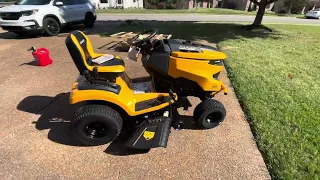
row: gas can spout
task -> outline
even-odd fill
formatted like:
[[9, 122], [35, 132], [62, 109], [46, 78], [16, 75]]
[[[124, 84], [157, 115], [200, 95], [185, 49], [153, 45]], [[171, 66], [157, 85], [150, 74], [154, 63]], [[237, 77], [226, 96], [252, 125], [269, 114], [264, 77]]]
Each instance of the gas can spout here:
[[32, 47], [28, 49], [26, 50], [29, 51], [35, 52], [36, 50], [36, 48], [34, 47]]

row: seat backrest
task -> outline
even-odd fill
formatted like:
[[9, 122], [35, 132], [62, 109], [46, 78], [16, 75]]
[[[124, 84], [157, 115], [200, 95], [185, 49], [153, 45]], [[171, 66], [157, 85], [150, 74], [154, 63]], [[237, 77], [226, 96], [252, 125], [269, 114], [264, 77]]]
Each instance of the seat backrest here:
[[85, 70], [88, 70], [87, 66], [91, 65], [93, 52], [92, 44], [88, 38], [83, 32], [77, 30], [71, 32], [66, 39], [65, 43], [71, 56], [79, 71], [81, 75], [82, 75]]

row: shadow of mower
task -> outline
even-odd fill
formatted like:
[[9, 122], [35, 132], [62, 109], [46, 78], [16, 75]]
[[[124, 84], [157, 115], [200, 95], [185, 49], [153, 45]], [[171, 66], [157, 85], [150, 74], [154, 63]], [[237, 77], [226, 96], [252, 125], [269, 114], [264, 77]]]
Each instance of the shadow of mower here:
[[50, 129], [48, 135], [48, 139], [54, 142], [61, 144], [75, 146], [84, 146], [81, 143], [72, 138], [69, 129], [69, 123], [77, 107], [76, 106], [72, 106], [68, 103], [69, 93], [61, 93], [54, 97], [42, 96], [31, 96], [27, 97], [21, 101], [17, 107], [18, 110], [39, 115], [41, 116], [37, 121], [33, 122], [37, 130], [41, 130]]
[[[18, 110], [38, 115], [40, 115], [39, 119], [34, 122], [36, 129], [40, 131], [42, 130], [49, 129], [48, 139], [54, 142], [65, 145], [83, 147], [89, 147], [88, 145], [84, 145], [73, 137], [71, 132], [70, 125], [70, 121], [72, 120], [74, 112], [83, 104], [71, 105], [69, 103], [69, 93], [60, 93], [54, 97], [44, 96], [31, 96], [27, 97], [20, 102], [17, 107]], [[105, 153], [117, 156], [124, 156], [147, 153], [150, 150], [142, 150], [129, 148], [124, 145], [131, 132], [125, 127], [131, 126], [125, 122], [123, 130], [117, 139], [108, 145], [107, 149], [104, 151]], [[182, 115], [178, 118], [182, 118], [185, 122], [185, 129], [195, 129], [190, 122], [192, 117], [188, 116], [182, 116]]]

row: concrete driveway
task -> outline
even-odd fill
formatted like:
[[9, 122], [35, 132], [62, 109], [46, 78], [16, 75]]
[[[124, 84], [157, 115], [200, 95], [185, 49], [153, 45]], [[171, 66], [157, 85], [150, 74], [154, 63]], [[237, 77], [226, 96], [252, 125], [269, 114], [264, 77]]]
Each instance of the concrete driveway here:
[[[219, 15], [197, 14], [99, 14], [98, 20], [104, 21], [108, 21], [113, 20], [111, 21], [134, 19], [140, 20], [169, 21], [205, 21], [210, 22], [208, 21], [223, 22], [253, 22], [256, 16], [244, 15]], [[320, 25], [320, 20], [316, 19], [305, 19], [293, 17], [286, 17], [268, 16], [264, 16], [263, 23], [274, 23], [297, 24], [307, 24]]]
[[[138, 154], [123, 148], [117, 143], [94, 147], [81, 147], [70, 138], [68, 124], [75, 107], [68, 105], [68, 93], [74, 80], [77, 76], [78, 72], [64, 44], [65, 38], [63, 34], [59, 37], [47, 37], [24, 39], [15, 39], [15, 35], [0, 31], [0, 87], [1, 91], [0, 102], [0, 118], [2, 123], [0, 127], [0, 176], [4, 179], [135, 179], [258, 179], [270, 179], [264, 162], [257, 148], [249, 126], [231, 88], [225, 72], [221, 76], [228, 85], [231, 93], [227, 96], [221, 95], [216, 97], [223, 102], [227, 109], [227, 117], [225, 123], [213, 130], [203, 131], [188, 129], [180, 131], [172, 131], [167, 148], [152, 149], [148, 154]], [[49, 48], [53, 62], [50, 66], [40, 67], [32, 65], [32, 58], [31, 53], [26, 51], [31, 46]], [[127, 62], [126, 66], [128, 73], [131, 77], [146, 75], [139, 63]], [[97, 49], [111, 40], [93, 34], [89, 36], [98, 52], [111, 52], [103, 49]], [[193, 110], [183, 113], [187, 116], [191, 115]], [[192, 99], [192, 104], [197, 104], [198, 100]], [[120, 54], [123, 58], [125, 54]]]

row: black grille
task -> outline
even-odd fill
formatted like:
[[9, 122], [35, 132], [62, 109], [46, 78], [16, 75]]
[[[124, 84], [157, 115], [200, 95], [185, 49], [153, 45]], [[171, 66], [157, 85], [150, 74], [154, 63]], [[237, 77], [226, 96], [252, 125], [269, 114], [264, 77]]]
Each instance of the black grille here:
[[19, 12], [11, 12], [9, 13], [1, 13], [0, 15], [1, 19], [6, 20], [17, 20], [21, 17], [21, 13]]
[[2, 26], [2, 29], [8, 31], [22, 31], [25, 29], [23, 27], [19, 26]]

